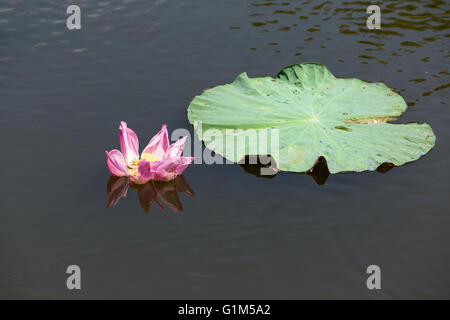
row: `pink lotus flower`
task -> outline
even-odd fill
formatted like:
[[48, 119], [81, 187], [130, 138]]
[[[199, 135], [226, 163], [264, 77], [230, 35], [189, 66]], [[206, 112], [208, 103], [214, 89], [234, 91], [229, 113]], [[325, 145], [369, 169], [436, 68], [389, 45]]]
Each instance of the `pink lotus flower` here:
[[122, 152], [116, 149], [110, 151], [106, 151], [108, 168], [115, 177], [128, 176], [133, 183], [138, 184], [144, 184], [151, 180], [158, 180], [167, 181], [175, 179], [178, 175], [182, 173], [194, 158], [181, 156], [187, 136], [170, 145], [166, 125], [164, 124], [159, 132], [153, 137], [145, 148], [140, 156], [138, 152], [139, 146], [138, 138], [134, 131], [127, 127], [127, 123], [122, 121], [119, 127], [120, 143]]

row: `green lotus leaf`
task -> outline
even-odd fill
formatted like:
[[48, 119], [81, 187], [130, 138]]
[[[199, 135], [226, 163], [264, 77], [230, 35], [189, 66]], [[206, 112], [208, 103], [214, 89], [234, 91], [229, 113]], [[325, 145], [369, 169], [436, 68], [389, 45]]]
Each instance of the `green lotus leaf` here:
[[[246, 73], [240, 74], [232, 83], [211, 88], [194, 98], [188, 109], [188, 118], [205, 146], [233, 162], [238, 162], [247, 155], [264, 154], [270, 153], [276, 161], [279, 169], [285, 171], [304, 172], [310, 170], [321, 156], [325, 157], [330, 172], [375, 170], [379, 165], [385, 162], [399, 165], [416, 160], [434, 147], [435, 137], [430, 125], [413, 123], [403, 124], [387, 123], [394, 120], [406, 110], [407, 106], [403, 98], [382, 83], [370, 83], [357, 79], [347, 79], [337, 78], [323, 65], [312, 63], [291, 65], [281, 70], [275, 78], [270, 77], [248, 78]], [[256, 141], [243, 145], [236, 144], [227, 148], [228, 141], [238, 139], [251, 129], [278, 129], [278, 153], [260, 152]]]

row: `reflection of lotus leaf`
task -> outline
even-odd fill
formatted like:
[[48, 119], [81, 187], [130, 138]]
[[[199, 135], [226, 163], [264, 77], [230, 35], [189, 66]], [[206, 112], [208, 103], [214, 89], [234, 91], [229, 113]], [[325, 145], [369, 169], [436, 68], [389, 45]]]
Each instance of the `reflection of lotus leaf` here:
[[[188, 108], [188, 118], [207, 147], [235, 163], [258, 148], [250, 143], [243, 146], [227, 148], [226, 139], [235, 139], [238, 132], [250, 129], [279, 129], [279, 153], [271, 153], [277, 163], [280, 170], [302, 172], [311, 169], [319, 157], [323, 156], [327, 161], [330, 172], [375, 170], [380, 164], [387, 162], [399, 165], [415, 160], [426, 153], [434, 146], [435, 136], [429, 124], [394, 124], [386, 122], [394, 120], [406, 110], [406, 104], [402, 97], [382, 83], [369, 83], [356, 79], [338, 79], [323, 65], [308, 63], [285, 67], [276, 77], [248, 78], [246, 73], [239, 75], [233, 83], [212, 88], [195, 97]], [[209, 129], [220, 130], [222, 136], [215, 139], [205, 138], [204, 132], [212, 133]]]

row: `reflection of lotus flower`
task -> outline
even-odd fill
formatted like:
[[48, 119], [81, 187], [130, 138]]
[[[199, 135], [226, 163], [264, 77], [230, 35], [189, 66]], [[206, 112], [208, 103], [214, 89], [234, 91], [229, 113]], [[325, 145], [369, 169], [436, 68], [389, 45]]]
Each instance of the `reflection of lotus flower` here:
[[137, 136], [134, 131], [127, 127], [126, 122], [122, 122], [119, 128], [120, 132], [120, 138], [121, 152], [115, 149], [110, 151], [106, 151], [108, 168], [112, 174], [119, 177], [127, 175], [134, 184], [144, 184], [150, 180], [161, 180], [165, 181], [172, 180], [178, 175], [182, 173], [194, 158], [192, 157], [182, 157], [181, 154], [183, 150], [185, 141], [187, 137], [184, 137], [171, 145], [169, 143], [167, 128], [164, 124], [161, 130], [153, 137], [143, 151], [140, 157], [138, 152], [139, 146], [139, 142]]
[[126, 177], [111, 176], [108, 182], [107, 187], [108, 199], [107, 206], [108, 208], [116, 205], [121, 198], [126, 197], [128, 188], [130, 187], [138, 192], [138, 197], [142, 208], [147, 212], [149, 212], [151, 203], [154, 202], [162, 209], [165, 207], [158, 201], [158, 197], [174, 211], [177, 212], [184, 211], [178, 196], [178, 193], [184, 192], [193, 198], [194, 192], [189, 185], [183, 176], [179, 175], [173, 181], [150, 181], [145, 184], [134, 184]]

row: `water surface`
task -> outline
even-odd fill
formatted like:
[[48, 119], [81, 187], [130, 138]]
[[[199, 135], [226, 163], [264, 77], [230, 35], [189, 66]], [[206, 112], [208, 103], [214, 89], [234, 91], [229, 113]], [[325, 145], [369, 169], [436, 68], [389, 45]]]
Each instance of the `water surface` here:
[[[382, 11], [382, 30], [367, 30], [366, 23], [368, 1], [206, 1], [77, 0], [82, 12], [82, 31], [69, 31], [66, 27], [66, 7], [74, 1], [39, 0], [35, 1], [4, 0], [0, 5], [0, 107], [1, 149], [0, 298], [276, 298], [450, 298], [450, 220], [449, 203], [450, 153], [449, 104], [449, 5], [444, 1], [378, 1]], [[274, 75], [285, 65], [311, 61], [326, 64], [337, 77], [355, 77], [369, 81], [382, 81], [402, 94], [410, 107], [400, 120], [430, 123], [437, 137], [436, 147], [420, 160], [382, 173], [374, 172], [330, 175], [320, 187], [306, 174], [281, 173], [269, 180], [249, 174], [238, 165], [193, 165], [183, 175], [196, 196], [178, 193], [184, 211], [162, 210], [153, 202], [148, 215], [142, 209], [135, 189], [111, 208], [106, 208], [108, 175], [104, 151], [119, 147], [118, 126], [122, 119], [140, 135], [142, 145], [167, 122], [169, 129], [190, 128], [185, 112], [193, 97], [209, 87], [230, 82], [244, 70], [252, 77]], [[77, 292], [66, 290], [66, 268], [75, 263], [82, 269], [82, 290]], [[382, 291], [371, 291], [366, 288], [366, 268], [373, 263], [382, 269]]]

